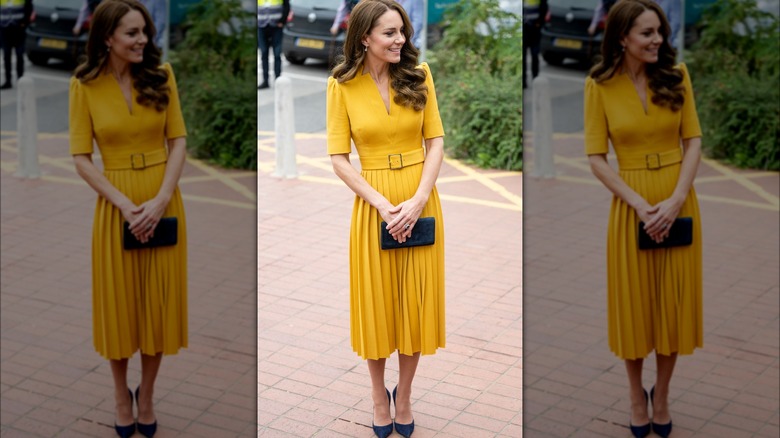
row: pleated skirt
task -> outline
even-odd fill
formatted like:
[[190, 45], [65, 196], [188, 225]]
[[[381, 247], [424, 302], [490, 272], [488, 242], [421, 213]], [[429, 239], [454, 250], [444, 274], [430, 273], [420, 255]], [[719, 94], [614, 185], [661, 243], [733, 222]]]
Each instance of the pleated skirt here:
[[[419, 352], [424, 355], [435, 353], [438, 347], [445, 347], [444, 227], [439, 196], [435, 186], [420, 217], [436, 217], [435, 245], [389, 250], [382, 250], [380, 246], [380, 228], [382, 219], [377, 210], [361, 198], [356, 196], [352, 217], [350, 239], [350, 323], [352, 348], [363, 359], [388, 358], [396, 349], [400, 354], [409, 355]], [[363, 178], [394, 205], [412, 197], [416, 191], [422, 175], [423, 163], [396, 170], [362, 170]]]
[[[102, 197], [98, 197], [93, 225], [92, 263], [93, 293], [93, 338], [96, 351], [107, 359], [129, 358], [138, 350], [147, 355], [164, 354], [176, 354], [180, 348], [187, 346], [187, 275], [186, 222], [181, 195], [177, 186], [163, 217], [178, 217], [177, 245], [173, 246], [132, 250], [123, 250], [122, 230], [124, 218], [119, 209]], [[162, 183], [166, 165], [162, 164], [140, 170], [108, 170], [103, 173], [111, 183], [138, 205], [154, 197]]]
[[[608, 298], [608, 333], [610, 349], [621, 359], [633, 359], [644, 358], [653, 350], [662, 355], [678, 354], [691, 354], [694, 349], [703, 345], [702, 288], [702, 242], [698, 202], [692, 186], [678, 217], [693, 217], [693, 243], [689, 246], [649, 250], [638, 250], [638, 236], [639, 218], [634, 209], [617, 197], [613, 198], [609, 222], [607, 245]], [[620, 177], [633, 189], [653, 205], [667, 198], [673, 193], [679, 176], [680, 163], [654, 170], [620, 170]]]

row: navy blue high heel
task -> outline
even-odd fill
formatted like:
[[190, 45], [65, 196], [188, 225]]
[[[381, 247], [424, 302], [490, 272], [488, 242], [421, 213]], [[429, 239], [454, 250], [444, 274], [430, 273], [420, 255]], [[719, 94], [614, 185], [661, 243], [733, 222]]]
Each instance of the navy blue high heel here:
[[[157, 428], [157, 422], [156, 420], [151, 424], [144, 424], [137, 421], [137, 429], [139, 433], [148, 438], [153, 437], [156, 432]], [[139, 401], [138, 397], [140, 386], [139, 384], [135, 392], [135, 400], [137, 405], [139, 405]], [[140, 405], [139, 408], [140, 411]]]
[[[407, 438], [410, 437], [414, 430], [414, 419], [410, 424], [401, 424], [394, 421], [395, 430], [401, 435]], [[394, 405], [396, 404], [397, 384], [394, 389], [393, 394]]]
[[[651, 423], [646, 424], [641, 426], [634, 426], [629, 420], [629, 424], [632, 435], [636, 438], [643, 438], [650, 434], [651, 430]], [[647, 391], [643, 389], [646, 402], [646, 406], [648, 401], [648, 395]]]
[[[385, 438], [392, 434], [393, 430], [393, 423], [383, 426], [377, 426], [372, 422], [372, 427], [375, 434], [380, 438]], [[391, 398], [389, 390], [386, 389], [388, 400], [388, 408], [390, 404], [390, 398]]]
[[[134, 423], [130, 425], [126, 426], [120, 426], [115, 423], [115, 430], [118, 436], [122, 438], [129, 438], [135, 433], [136, 429], [136, 424]], [[128, 391], [131, 401], [131, 406], [133, 401], [133, 396], [132, 392], [128, 387]]]
[[[669, 423], [664, 424], [660, 424], [653, 422], [651, 423], [653, 432], [654, 432], [663, 438], [667, 438], [670, 434], [672, 430], [672, 422], [670, 418]], [[651, 389], [650, 396], [651, 404], [654, 396], [654, 385]]]

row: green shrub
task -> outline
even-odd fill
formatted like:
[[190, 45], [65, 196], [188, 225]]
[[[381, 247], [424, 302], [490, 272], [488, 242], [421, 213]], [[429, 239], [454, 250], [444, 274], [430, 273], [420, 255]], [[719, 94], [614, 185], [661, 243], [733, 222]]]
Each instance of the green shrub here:
[[703, 132], [703, 144], [707, 154], [738, 166], [761, 169], [780, 170], [780, 23], [774, 15], [757, 10], [755, 0], [720, 0], [704, 13], [704, 28], [701, 39], [693, 48], [690, 55], [690, 65]]
[[[446, 27], [443, 38], [430, 53], [430, 62], [436, 83], [438, 100], [446, 135], [445, 146], [449, 154], [457, 158], [464, 159], [480, 166], [516, 170], [522, 170], [522, 74], [521, 19], [499, 9], [498, 0], [462, 0], [450, 8], [445, 14]], [[486, 35], [481, 35], [474, 30], [486, 26], [494, 28]]]
[[186, 20], [188, 31], [184, 39], [172, 54], [171, 59], [175, 67], [183, 111], [188, 129], [188, 148], [195, 157], [205, 159], [225, 167], [251, 169], [257, 169], [257, 110], [255, 93], [247, 91], [256, 89], [257, 73], [256, 54], [257, 44], [255, 16], [242, 10], [240, 0], [222, 0], [218, 1], [202, 1], [193, 7]]

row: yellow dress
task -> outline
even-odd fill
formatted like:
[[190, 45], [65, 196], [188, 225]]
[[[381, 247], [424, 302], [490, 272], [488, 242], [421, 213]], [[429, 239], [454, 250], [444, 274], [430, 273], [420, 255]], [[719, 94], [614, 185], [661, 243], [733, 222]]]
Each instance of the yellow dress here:
[[[434, 187], [420, 217], [436, 217], [435, 245], [391, 250], [380, 250], [380, 224], [382, 219], [377, 210], [357, 195], [354, 202], [350, 235], [350, 280], [351, 338], [353, 350], [364, 359], [387, 358], [396, 350], [405, 355], [435, 353], [436, 349], [445, 346], [444, 257], [444, 233], [439, 195]], [[423, 163], [407, 165], [415, 153], [422, 157], [423, 140], [443, 136], [444, 132], [439, 114], [432, 75], [426, 63], [417, 67], [426, 70], [427, 102], [423, 112], [395, 104], [395, 91], [390, 87], [390, 109], [388, 113], [378, 89], [369, 74], [360, 74], [348, 82], [338, 83], [333, 77], [329, 78], [327, 94], [327, 133], [329, 154], [349, 154], [353, 140], [361, 160], [363, 178], [394, 205], [412, 197], [417, 189], [422, 175]], [[395, 154], [404, 154], [405, 163], [394, 162], [393, 169], [387, 168], [388, 158], [397, 159]]]
[[[98, 196], [94, 217], [92, 245], [93, 320], [93, 340], [96, 351], [108, 359], [129, 358], [138, 350], [147, 355], [177, 353], [180, 347], [187, 347], [187, 290], [186, 225], [181, 195], [177, 186], [163, 217], [178, 217], [178, 243], [174, 246], [124, 251], [122, 240], [123, 217], [120, 210], [103, 197]], [[70, 154], [93, 154], [93, 138], [100, 151], [106, 178], [137, 205], [154, 197], [161, 186], [166, 167], [165, 162], [154, 164], [152, 151], [161, 152], [164, 161], [167, 139], [186, 136], [175, 80], [170, 64], [162, 67], [168, 71], [170, 92], [168, 108], [162, 112], [136, 103], [137, 91], [132, 89], [132, 111], [128, 107], [120, 87], [112, 75], [105, 73], [90, 82], [82, 83], [73, 76], [70, 83]]]
[[[678, 217], [693, 217], [693, 244], [689, 246], [639, 251], [637, 242], [639, 218], [634, 209], [617, 197], [613, 197], [608, 228], [607, 248], [608, 300], [608, 336], [611, 350], [622, 359], [644, 358], [654, 349], [657, 354], [668, 355], [674, 353], [691, 354], [694, 349], [703, 346], [701, 230], [698, 203], [692, 186]], [[647, 109], [646, 113], [630, 78], [625, 74], [618, 74], [598, 85], [590, 76], [585, 84], [585, 149], [587, 154], [607, 154], [609, 138], [618, 157], [620, 177], [634, 190], [652, 205], [669, 197], [675, 189], [680, 171], [681, 139], [700, 137], [701, 133], [690, 79], [686, 67], [681, 63], [685, 90], [683, 107], [677, 112], [651, 103], [652, 91], [647, 87]]]

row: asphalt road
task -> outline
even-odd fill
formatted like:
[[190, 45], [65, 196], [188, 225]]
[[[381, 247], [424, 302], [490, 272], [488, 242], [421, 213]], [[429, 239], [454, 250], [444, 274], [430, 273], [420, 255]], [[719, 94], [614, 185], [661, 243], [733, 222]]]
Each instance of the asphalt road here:
[[[32, 77], [36, 92], [37, 109], [36, 107], [38, 132], [56, 133], [67, 131], [68, 127], [68, 92], [71, 70], [62, 64], [52, 63], [47, 67], [32, 66], [28, 61], [25, 66], [25, 77]], [[17, 85], [14, 81], [14, 88], [0, 91], [0, 128], [4, 131], [15, 131], [17, 127]], [[0, 78], [4, 78], [4, 69], [0, 73]]]

